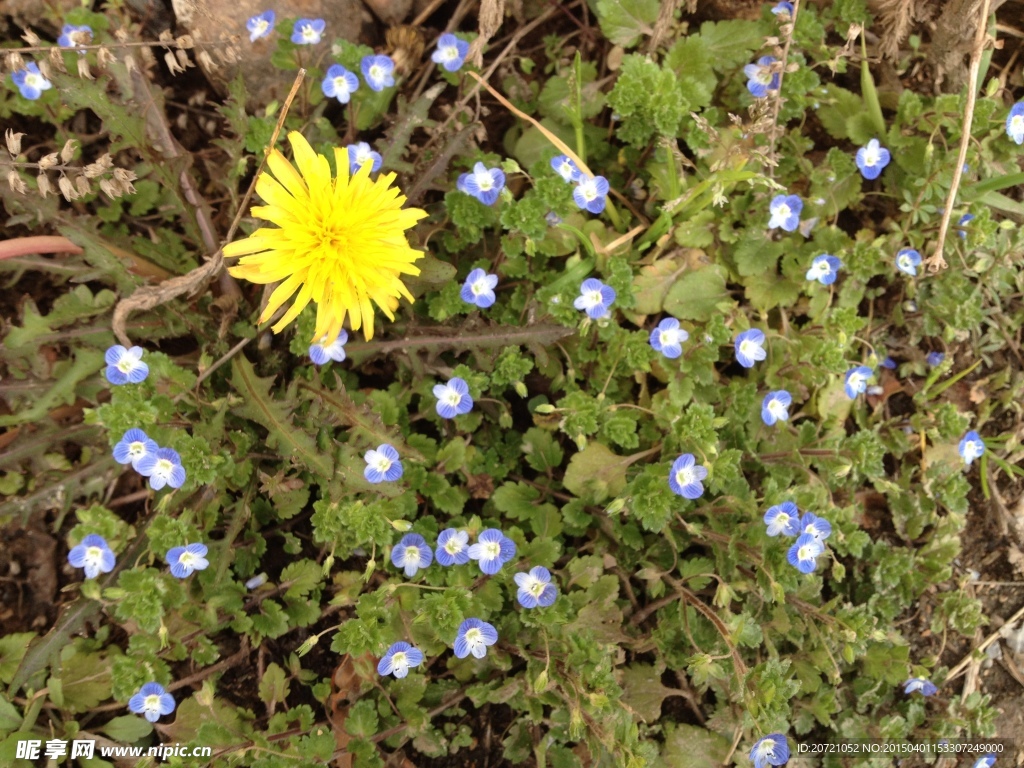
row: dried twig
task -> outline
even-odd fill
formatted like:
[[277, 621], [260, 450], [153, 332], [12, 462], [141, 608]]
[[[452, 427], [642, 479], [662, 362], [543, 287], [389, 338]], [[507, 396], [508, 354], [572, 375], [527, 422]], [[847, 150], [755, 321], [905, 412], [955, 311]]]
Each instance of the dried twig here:
[[967, 100], [963, 122], [963, 128], [958, 155], [950, 188], [945, 205], [936, 244], [933, 253], [924, 263], [929, 272], [936, 273], [948, 266], [943, 257], [944, 245], [949, 228], [966, 158], [968, 146], [971, 138], [971, 131], [977, 95], [979, 89], [978, 78], [980, 64], [986, 41], [986, 29], [990, 0], [982, 0], [978, 18], [974, 46], [971, 56], [967, 88]]
[[[947, 683], [959, 675], [971, 662], [973, 655], [976, 651], [983, 651], [1001, 636], [1001, 630], [996, 630], [987, 637], [975, 648], [969, 653], [953, 668], [948, 672], [943, 683]], [[1024, 608], [1023, 607], [1004, 622], [1004, 625], [1013, 625], [1016, 621], [1024, 616]]]

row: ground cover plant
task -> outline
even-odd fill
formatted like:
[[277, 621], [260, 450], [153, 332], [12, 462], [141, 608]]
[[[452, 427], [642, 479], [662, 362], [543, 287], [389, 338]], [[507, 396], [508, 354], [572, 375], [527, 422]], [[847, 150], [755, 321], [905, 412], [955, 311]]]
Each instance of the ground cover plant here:
[[[661, 3], [649, 0], [501, 4], [487, 0], [416, 7], [352, 40], [284, 5], [238, 14], [218, 40], [147, 3], [98, 2], [38, 8], [35, 28], [11, 11], [3, 44], [3, 338], [0, 591], [0, 764], [154, 765], [158, 758], [114, 756], [114, 746], [178, 745], [169, 764], [225, 766], [541, 766], [1016, 765], [1014, 738], [1020, 675], [1024, 515], [1021, 511], [1022, 235], [1024, 84], [995, 22], [1002, 3], [959, 4], [960, 23], [897, 2]], [[972, 752], [806, 756], [799, 746], [843, 740], [989, 744]], [[1010, 585], [998, 601], [981, 584]]]

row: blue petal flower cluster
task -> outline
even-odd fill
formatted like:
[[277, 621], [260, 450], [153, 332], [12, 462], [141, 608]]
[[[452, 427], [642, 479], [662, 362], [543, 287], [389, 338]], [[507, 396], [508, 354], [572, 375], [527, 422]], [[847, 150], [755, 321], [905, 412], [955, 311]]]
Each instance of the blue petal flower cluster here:
[[778, 89], [781, 81], [780, 74], [773, 65], [777, 64], [777, 59], [771, 56], [763, 56], [758, 59], [756, 63], [746, 65], [743, 71], [748, 79], [747, 87], [750, 93], [757, 98], [765, 98], [770, 92]]
[[143, 685], [139, 691], [130, 698], [128, 706], [133, 713], [142, 714], [150, 722], [156, 722], [162, 716], [171, 714], [175, 709], [176, 705], [173, 696], [165, 691], [164, 687], [154, 681]]
[[932, 682], [924, 678], [915, 677], [907, 680], [904, 684], [904, 694], [910, 694], [914, 692], [919, 692], [926, 697], [934, 695], [938, 689]]
[[[342, 104], [348, 104], [352, 95], [359, 87], [359, 80], [357, 75], [339, 64], [334, 64], [329, 67], [321, 84], [321, 91], [329, 98], [335, 98]], [[364, 57], [361, 61], [360, 68], [367, 85], [371, 90], [378, 92], [395, 85], [394, 71], [395, 63], [389, 56], [381, 54], [372, 54]], [[379, 164], [375, 164], [374, 170], [379, 169]], [[319, 42], [319, 36], [311, 42]], [[293, 42], [298, 42], [293, 34]], [[352, 155], [350, 150], [350, 165]]]
[[371, 483], [394, 482], [401, 478], [404, 470], [397, 450], [391, 444], [380, 444], [376, 450], [368, 450], [364, 455], [366, 466], [364, 470], [364, 477]]
[[322, 19], [316, 19], [300, 18], [295, 21], [291, 37], [291, 42], [300, 45], [309, 45], [318, 44], [321, 40], [326, 27], [326, 22]]
[[186, 472], [182, 465], [180, 455], [172, 449], [160, 447], [140, 429], [132, 428], [127, 431], [113, 449], [113, 457], [118, 463], [131, 465], [136, 472], [149, 479], [151, 488], [158, 491], [168, 485], [173, 488], [180, 488], [186, 480]]
[[770, 218], [768, 225], [768, 229], [780, 228], [788, 232], [793, 232], [798, 229], [800, 222], [799, 217], [803, 207], [803, 203], [799, 196], [793, 195], [783, 195], [779, 194], [772, 199], [769, 206]]
[[784, 390], [778, 390], [767, 394], [763, 400], [761, 412], [762, 421], [768, 426], [772, 426], [779, 421], [788, 421], [789, 417], [788, 409], [792, 402], [792, 397], [788, 391]]
[[749, 757], [756, 768], [766, 768], [766, 766], [782, 766], [790, 759], [790, 750], [787, 737], [781, 733], [773, 733], [759, 739], [750, 750]]
[[461, 174], [457, 181], [457, 190], [476, 198], [485, 205], [492, 205], [496, 202], [501, 191], [505, 185], [505, 173], [499, 168], [488, 168], [481, 162], [477, 162], [471, 172]]
[[274, 27], [276, 19], [276, 13], [272, 10], [268, 10], [260, 14], [255, 15], [249, 18], [246, 23], [247, 30], [250, 34], [250, 42], [255, 42], [255, 40], [268, 36]]
[[917, 272], [917, 267], [921, 264], [922, 260], [920, 253], [916, 250], [912, 249], [902, 249], [897, 253], [895, 261], [897, 269], [902, 272], [911, 276], [916, 276]]
[[44, 91], [52, 88], [52, 84], [41, 72], [35, 62], [30, 62], [22, 69], [17, 70], [11, 73], [12, 80], [22, 96], [29, 100], [38, 100]]
[[166, 559], [172, 575], [180, 579], [186, 578], [195, 571], [204, 570], [209, 566], [209, 562], [206, 558], [209, 549], [202, 543], [191, 543], [184, 546], [173, 547], [166, 553]]
[[977, 431], [971, 430], [966, 433], [959, 443], [958, 450], [959, 454], [964, 461], [966, 466], [970, 466], [975, 459], [979, 458], [984, 454], [986, 449], [985, 444]]
[[662, 320], [651, 332], [649, 341], [650, 345], [655, 351], [659, 352], [667, 358], [674, 359], [682, 356], [682, 344], [690, 338], [687, 331], [681, 328], [678, 319], [669, 317]]
[[317, 365], [323, 365], [329, 361], [340, 362], [346, 360], [346, 353], [344, 347], [348, 340], [348, 334], [346, 330], [342, 329], [334, 341], [328, 345], [323, 344], [327, 337], [325, 336], [321, 338], [320, 342], [311, 345], [308, 352], [310, 359]]
[[866, 366], [858, 366], [846, 372], [844, 387], [846, 395], [851, 399], [855, 399], [859, 394], [863, 394], [867, 388], [867, 381], [873, 374], [872, 368]]
[[106, 350], [105, 355], [106, 368], [105, 373], [107, 379], [111, 384], [120, 385], [131, 383], [140, 383], [147, 378], [149, 371], [148, 365], [140, 360], [144, 352], [141, 347], [135, 346], [128, 349], [121, 345], [114, 345]]
[[[71, 48], [77, 45], [91, 43], [94, 34], [92, 28], [87, 25], [80, 25], [64, 24], [62, 28], [62, 34], [57, 38], [57, 43], [60, 47]], [[80, 54], [86, 53], [86, 50], [81, 48], [76, 51]]]
[[490, 308], [496, 301], [495, 289], [498, 283], [498, 276], [494, 274], [488, 274], [484, 269], [476, 268], [471, 271], [461, 289], [460, 294], [461, 299], [482, 309]]
[[804, 513], [802, 518], [795, 503], [787, 501], [769, 508], [763, 518], [768, 536], [775, 537], [782, 535], [789, 537], [796, 537], [796, 542], [788, 549], [787, 558], [789, 563], [804, 574], [815, 571], [817, 559], [825, 550], [824, 542], [831, 535], [832, 527], [828, 521], [809, 512]]
[[579, 310], [585, 311], [588, 316], [593, 319], [600, 319], [606, 317], [610, 312], [610, 307], [616, 298], [616, 291], [595, 278], [588, 278], [581, 283], [580, 294], [574, 301], [574, 307]]
[[440, 65], [446, 70], [450, 72], [458, 71], [463, 66], [465, 58], [469, 50], [469, 43], [460, 39], [450, 32], [441, 35], [437, 42], [437, 47], [431, 57], [432, 61]]
[[763, 347], [765, 340], [765, 334], [757, 328], [744, 331], [737, 335], [734, 344], [737, 363], [746, 368], [752, 368], [758, 362], [766, 359], [767, 354]]
[[830, 254], [823, 254], [818, 256], [813, 260], [810, 268], [806, 274], [806, 279], [811, 280], [816, 280], [823, 285], [830, 285], [836, 282], [838, 271], [841, 267], [842, 263], [840, 259]]
[[349, 170], [351, 174], [357, 173], [362, 166], [369, 163], [371, 172], [376, 172], [381, 168], [383, 160], [382, 156], [377, 152], [373, 150], [367, 142], [359, 142], [345, 146], [349, 163]]
[[447, 419], [468, 413], [472, 410], [474, 401], [470, 394], [467, 382], [459, 377], [454, 377], [446, 384], [438, 384], [433, 387], [433, 395], [437, 397], [436, 410], [440, 417]]
[[86, 578], [95, 578], [101, 573], [108, 573], [113, 570], [116, 562], [115, 556], [104, 538], [96, 534], [89, 534], [84, 537], [80, 543], [71, 549], [68, 555], [68, 561], [74, 568], [84, 568]]
[[867, 145], [858, 149], [855, 160], [857, 166], [864, 178], [870, 180], [876, 179], [891, 160], [891, 154], [886, 148], [882, 147], [877, 139], [872, 138]]
[[703, 495], [704, 489], [702, 482], [708, 475], [708, 470], [702, 465], [696, 465], [694, 454], [686, 453], [681, 455], [674, 461], [669, 474], [669, 485], [671, 490], [678, 495], [691, 500], [696, 499]]

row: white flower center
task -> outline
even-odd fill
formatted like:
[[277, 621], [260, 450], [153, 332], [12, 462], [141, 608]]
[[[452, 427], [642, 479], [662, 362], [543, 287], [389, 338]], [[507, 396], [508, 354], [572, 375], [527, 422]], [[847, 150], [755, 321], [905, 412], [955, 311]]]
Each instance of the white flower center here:
[[973, 441], [969, 441], [965, 446], [964, 453], [965, 458], [973, 459], [978, 458], [983, 454], [983, 445]]
[[500, 555], [500, 542], [486, 542], [483, 547], [486, 559], [497, 559]]
[[385, 473], [389, 470], [392, 465], [392, 461], [385, 456], [379, 454], [376, 460], [376, 469], [381, 473]]
[[776, 516], [774, 523], [775, 527], [781, 529], [786, 527], [789, 523], [792, 518], [788, 513], [781, 513]]
[[679, 340], [679, 333], [678, 329], [660, 330], [660, 342], [662, 346], [672, 346], [678, 344]]
[[864, 165], [871, 168], [880, 161], [880, 152], [878, 147], [870, 144], [865, 149], [863, 160]]
[[865, 382], [865, 377], [861, 374], [855, 373], [850, 376], [849, 383], [852, 390], [860, 391], [864, 388]]
[[334, 78], [334, 82], [335, 90], [340, 93], [349, 93], [348, 82], [344, 76], [339, 76]]
[[603, 304], [603, 299], [600, 290], [593, 291], [590, 291], [585, 294], [585, 299], [588, 305], [592, 307], [595, 307]]
[[547, 585], [539, 579], [534, 578], [527, 588], [528, 592], [535, 597], [539, 598]]
[[124, 374], [128, 374], [134, 369], [134, 361], [126, 355], [119, 360], [116, 367]]
[[909, 269], [913, 266], [910, 259], [909, 255], [901, 255], [899, 259], [900, 266], [904, 269]]
[[485, 279], [481, 279], [476, 281], [471, 284], [471, 291], [474, 296], [478, 296], [487, 291], [488, 289], [484, 280]]
[[187, 568], [193, 568], [196, 561], [196, 556], [187, 550], [181, 554], [178, 560], [179, 564]]
[[769, 67], [761, 66], [758, 72], [754, 79], [759, 83], [763, 85], [769, 85], [772, 80], [772, 73]]
[[595, 180], [581, 183], [579, 187], [581, 194], [587, 202], [589, 202], [599, 197]]
[[94, 546], [86, 548], [85, 559], [86, 563], [92, 565], [97, 566], [101, 563], [103, 552], [101, 548]]
[[384, 76], [384, 72], [382, 67], [378, 65], [374, 65], [369, 68], [369, 76], [371, 80], [378, 81], [382, 80]]
[[314, 28], [310, 25], [303, 25], [301, 32], [301, 36], [304, 40], [309, 41], [316, 41], [317, 37], [317, 33]]
[[740, 343], [740, 353], [747, 357], [752, 357], [755, 351], [759, 346], [747, 338]]
[[776, 744], [774, 739], [766, 739], [757, 747], [761, 758], [765, 758], [769, 756], [774, 757], [775, 755], [775, 748]]
[[457, 407], [461, 401], [462, 397], [458, 392], [453, 389], [449, 388], [443, 398], [444, 402], [453, 407]]
[[407, 654], [404, 652], [396, 652], [392, 657], [392, 662], [393, 668], [398, 669], [408, 667], [409, 663]]
[[568, 179], [572, 177], [573, 171], [573, 167], [570, 161], [566, 159], [559, 165], [558, 172], [563, 178]]
[[813, 545], [807, 544], [798, 549], [798, 559], [802, 561], [812, 559], [815, 557], [816, 549]]
[[418, 564], [420, 560], [420, 551], [418, 546], [409, 546], [406, 548], [404, 562], [407, 564]]
[[1024, 115], [1016, 115], [1011, 118], [1011, 130], [1015, 133], [1019, 133], [1024, 132]]
[[676, 476], [676, 481], [679, 486], [683, 487], [692, 483], [693, 481], [693, 467], [686, 467], [688, 468], [683, 468], [677, 471]]
[[169, 475], [174, 468], [174, 464], [168, 459], [159, 459], [156, 464], [156, 473], [163, 475]]
[[476, 174], [476, 178], [477, 184], [481, 191], [490, 191], [494, 185], [494, 180], [489, 172], [484, 172], [482, 173]]
[[470, 628], [465, 635], [465, 642], [471, 647], [479, 646], [482, 642], [482, 632], [477, 628]]
[[128, 445], [128, 451], [131, 456], [135, 458], [139, 458], [145, 454], [145, 444], [141, 441], [134, 441]]
[[768, 405], [768, 411], [778, 419], [782, 419], [786, 413], [786, 407], [779, 399], [772, 399]]
[[43, 83], [43, 76], [30, 72], [25, 76], [25, 84], [31, 87], [36, 88], [40, 88]]
[[156, 712], [159, 711], [160, 705], [160, 696], [155, 694], [145, 697], [144, 702], [144, 709], [150, 711]]
[[441, 58], [445, 61], [453, 61], [459, 58], [457, 46], [446, 46], [441, 49], [440, 54]]
[[775, 213], [776, 217], [784, 219], [789, 217], [791, 214], [791, 210], [789, 206], [785, 203], [781, 203], [775, 208]]
[[445, 551], [449, 554], [454, 556], [462, 551], [462, 544], [456, 538], [451, 538], [444, 546]]
[[259, 19], [254, 25], [253, 33], [257, 36], [262, 36], [267, 30], [269, 26], [269, 22], [264, 19]]

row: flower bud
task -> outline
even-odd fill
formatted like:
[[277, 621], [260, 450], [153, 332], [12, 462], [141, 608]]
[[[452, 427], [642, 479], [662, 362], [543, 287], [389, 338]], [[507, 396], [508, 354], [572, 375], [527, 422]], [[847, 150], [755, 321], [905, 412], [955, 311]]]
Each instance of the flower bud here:
[[524, 398], [528, 396], [528, 391], [526, 386], [522, 381], [517, 381], [513, 383], [514, 389], [519, 396]]
[[392, 520], [390, 522], [392, 527], [397, 531], [405, 533], [411, 530], [412, 525], [409, 521], [403, 520]]
[[547, 415], [555, 412], [556, 408], [550, 404], [541, 404], [536, 406], [534, 410], [535, 412], [543, 415]]
[[261, 573], [253, 577], [252, 577], [245, 582], [245, 587], [249, 590], [254, 590], [266, 583], [268, 578], [266, 573]]

